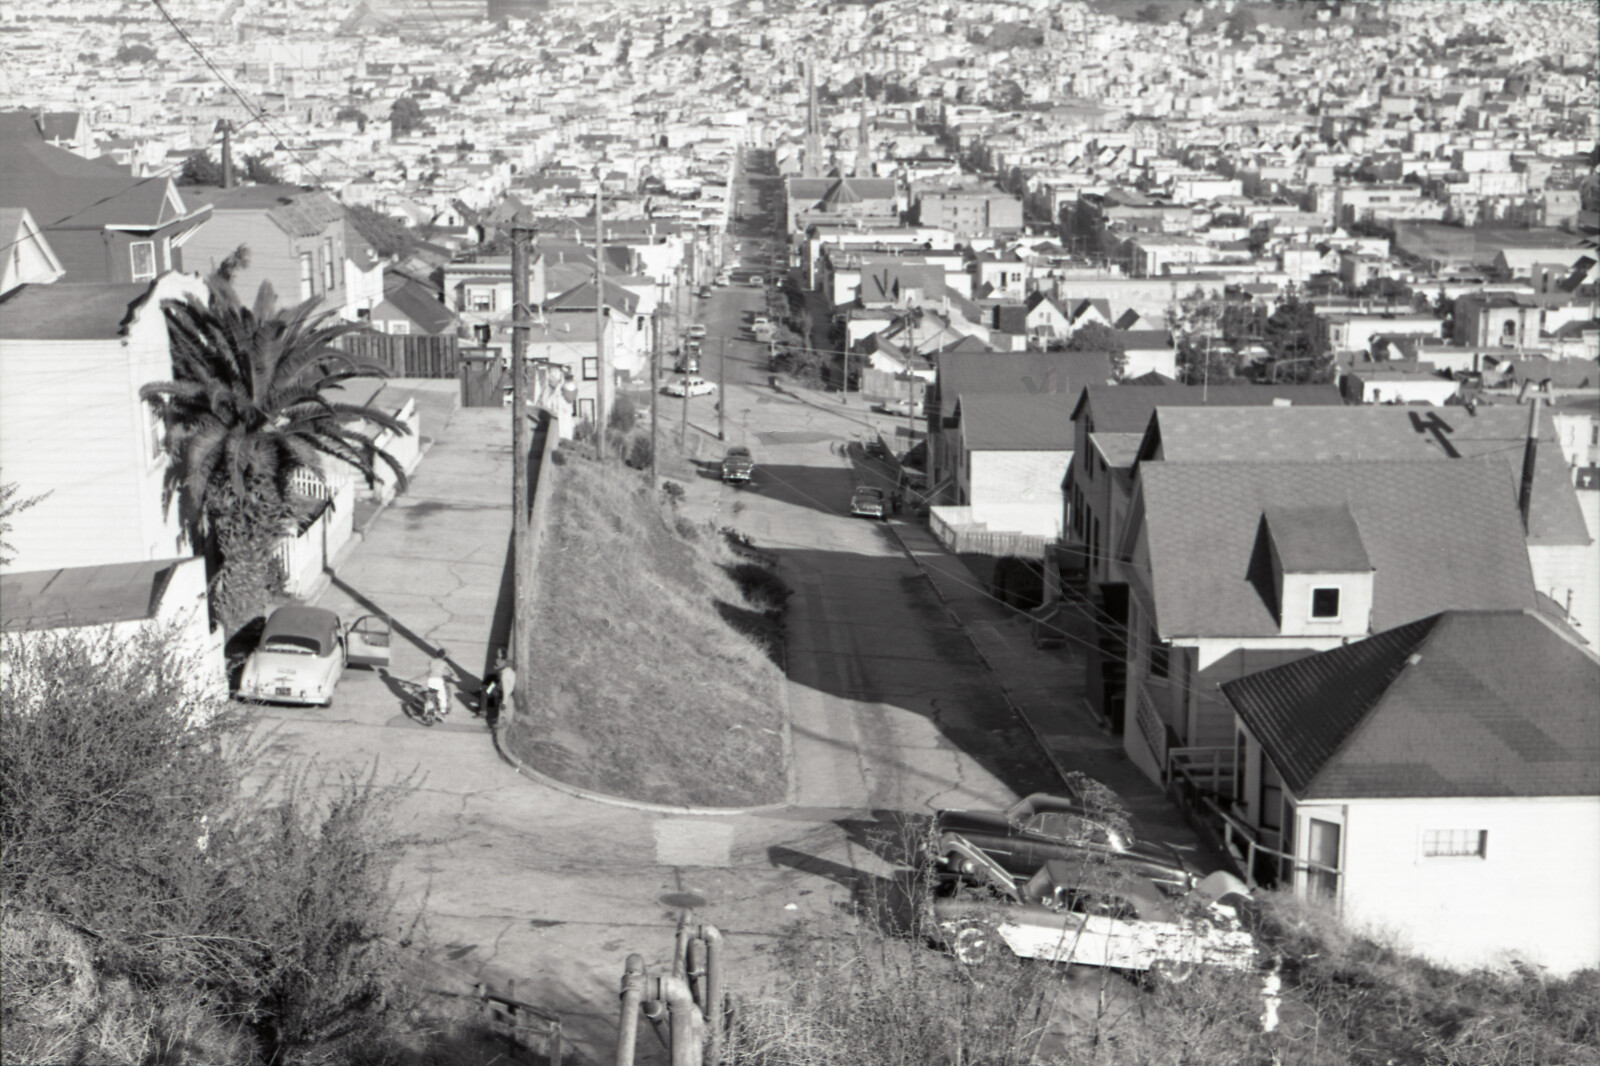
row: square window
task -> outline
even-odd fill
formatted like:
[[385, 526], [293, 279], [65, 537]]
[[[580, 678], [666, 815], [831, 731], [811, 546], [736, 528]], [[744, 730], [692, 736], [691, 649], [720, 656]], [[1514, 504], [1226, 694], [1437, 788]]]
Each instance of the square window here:
[[1313, 619], [1329, 620], [1338, 619], [1340, 615], [1340, 590], [1336, 588], [1314, 588], [1312, 592], [1311, 609], [1311, 615]]
[[1429, 829], [1422, 832], [1422, 854], [1426, 858], [1459, 857], [1486, 858], [1487, 831], [1463, 829]]

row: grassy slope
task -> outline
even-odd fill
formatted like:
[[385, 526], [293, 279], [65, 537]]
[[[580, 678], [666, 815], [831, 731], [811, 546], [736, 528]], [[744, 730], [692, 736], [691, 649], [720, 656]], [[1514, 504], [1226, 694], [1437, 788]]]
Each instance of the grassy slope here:
[[726, 569], [739, 561], [705, 529], [676, 533], [670, 512], [644, 494], [637, 473], [569, 455], [549, 472], [557, 479], [537, 579], [532, 677], [525, 679], [530, 717], [511, 729], [508, 742], [515, 753], [541, 771], [574, 785], [652, 802], [732, 806], [781, 801], [786, 791], [780, 738], [783, 675], [761, 645], [729, 620], [757, 621]]

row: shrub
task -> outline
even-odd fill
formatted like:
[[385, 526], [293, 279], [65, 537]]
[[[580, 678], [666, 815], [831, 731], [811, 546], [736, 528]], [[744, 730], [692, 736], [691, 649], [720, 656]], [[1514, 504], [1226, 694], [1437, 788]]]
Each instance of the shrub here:
[[674, 521], [674, 529], [679, 536], [688, 541], [695, 541], [699, 539], [700, 532], [698, 526], [687, 518], [679, 516]]
[[653, 455], [653, 446], [649, 434], [637, 433], [628, 440], [624, 463], [633, 469], [646, 470], [650, 467]]
[[631, 432], [636, 426], [638, 419], [638, 408], [632, 397], [624, 393], [620, 393], [615, 396], [608, 418], [608, 428], [623, 434]]
[[179, 1035], [188, 1055], [216, 1061], [293, 1061], [378, 1034], [394, 1020], [384, 1010], [398, 979], [381, 937], [389, 921], [388, 872], [397, 853], [387, 827], [389, 805], [407, 786], [379, 788], [369, 775], [326, 784], [308, 773], [243, 792], [241, 782], [256, 762], [249, 721], [238, 706], [195, 695], [191, 667], [168, 632], [152, 629], [127, 639], [39, 635], [4, 639], [5, 671], [0, 676], [0, 845], [6, 858], [0, 880], [4, 959], [0, 969], [0, 1023], [9, 1057], [28, 1046], [42, 1059], [53, 1045], [93, 1048], [89, 1058], [169, 1060]]
[[664, 499], [669, 505], [675, 508], [679, 505], [686, 495], [685, 490], [681, 484], [671, 481], [663, 481], [661, 488], [661, 492]]
[[747, 602], [752, 606], [769, 611], [781, 610], [793, 591], [789, 584], [767, 567], [753, 562], [741, 562], [726, 567], [727, 572], [734, 579]]

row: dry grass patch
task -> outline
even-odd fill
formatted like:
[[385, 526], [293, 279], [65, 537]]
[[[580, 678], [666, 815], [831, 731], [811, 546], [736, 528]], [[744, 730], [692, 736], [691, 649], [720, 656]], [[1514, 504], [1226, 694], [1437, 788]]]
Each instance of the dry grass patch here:
[[545, 473], [555, 481], [536, 582], [532, 663], [524, 716], [511, 727], [505, 743], [531, 766], [571, 784], [644, 801], [699, 805], [737, 806], [782, 801], [785, 788], [781, 735], [784, 676], [771, 655], [770, 592], [765, 586], [747, 597], [740, 587], [754, 588], [738, 568], [744, 564], [713, 531], [691, 524], [649, 494], [636, 473], [569, 453]]

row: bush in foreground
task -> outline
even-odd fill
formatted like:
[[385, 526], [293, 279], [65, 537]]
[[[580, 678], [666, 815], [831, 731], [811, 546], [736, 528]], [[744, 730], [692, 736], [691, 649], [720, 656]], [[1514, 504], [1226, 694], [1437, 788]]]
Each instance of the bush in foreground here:
[[149, 631], [129, 639], [35, 635], [4, 638], [0, 706], [5, 742], [0, 748], [0, 924], [0, 1033], [7, 1061], [308, 1061], [340, 1055], [338, 1049], [384, 1042], [394, 1035], [395, 1017], [387, 1008], [401, 996], [397, 967], [382, 937], [390, 922], [389, 872], [396, 855], [387, 817], [396, 789], [376, 787], [371, 776], [324, 781], [304, 774], [245, 793], [240, 785], [254, 758], [249, 722], [236, 705], [207, 700], [187, 685], [189, 666], [168, 635]]

